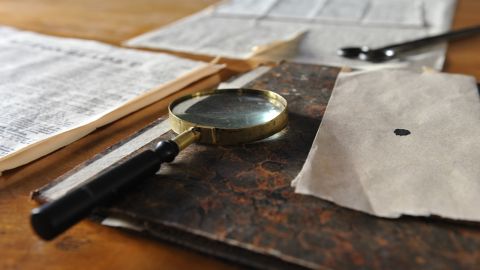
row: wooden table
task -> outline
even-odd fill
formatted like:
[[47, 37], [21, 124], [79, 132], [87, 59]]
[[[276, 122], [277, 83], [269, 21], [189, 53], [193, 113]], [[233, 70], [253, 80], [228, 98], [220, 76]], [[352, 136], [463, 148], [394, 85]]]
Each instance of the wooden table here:
[[[233, 269], [237, 267], [183, 248], [165, 243], [143, 238], [86, 221], [82, 222], [57, 239], [51, 242], [43, 242], [32, 233], [29, 223], [29, 212], [36, 204], [29, 199], [29, 192], [43, 185], [99, 152], [129, 135], [165, 113], [168, 100], [164, 100], [111, 124], [72, 144], [30, 164], [5, 173], [0, 180], [16, 182], [0, 191], [0, 269], [75, 269], [79, 268], [98, 269], [203, 269]], [[127, 39], [195, 12], [215, 2], [214, 0], [135, 0], [85, 1], [69, 0], [60, 1], [50, 0], [0, 0], [0, 23], [24, 29], [53, 35], [94, 39], [117, 45]], [[445, 71], [474, 75], [480, 82], [480, 37], [457, 42], [449, 46]], [[459, 0], [453, 29], [480, 24], [480, 0]], [[209, 87], [220, 79], [212, 76], [190, 87], [184, 91], [193, 91]]]

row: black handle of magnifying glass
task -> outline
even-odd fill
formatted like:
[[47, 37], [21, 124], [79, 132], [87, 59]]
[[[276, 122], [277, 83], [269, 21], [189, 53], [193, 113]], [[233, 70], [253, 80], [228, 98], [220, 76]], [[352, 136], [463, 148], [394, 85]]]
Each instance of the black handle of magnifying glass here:
[[165, 162], [172, 162], [180, 150], [176, 142], [172, 141], [161, 141], [154, 150], [148, 150], [140, 153], [121, 164], [103, 173], [88, 183], [69, 192], [62, 197], [32, 210], [31, 215], [31, 223], [34, 230], [43, 240], [51, 240], [90, 214], [95, 207], [110, 200], [123, 190], [141, 179], [155, 174], [159, 169], [161, 164]]

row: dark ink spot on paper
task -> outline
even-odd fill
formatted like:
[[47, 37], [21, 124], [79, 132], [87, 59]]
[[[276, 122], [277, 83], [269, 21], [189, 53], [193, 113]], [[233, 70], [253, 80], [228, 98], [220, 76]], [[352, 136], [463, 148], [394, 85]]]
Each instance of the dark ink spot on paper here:
[[406, 136], [410, 134], [412, 133], [408, 130], [404, 129], [395, 129], [394, 132], [397, 136]]

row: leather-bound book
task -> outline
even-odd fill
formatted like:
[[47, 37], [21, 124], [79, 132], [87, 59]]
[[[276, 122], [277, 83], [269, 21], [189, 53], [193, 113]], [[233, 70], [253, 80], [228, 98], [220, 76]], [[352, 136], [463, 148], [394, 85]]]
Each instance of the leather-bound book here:
[[[149, 236], [181, 245], [249, 267], [268, 269], [290, 269], [301, 268], [324, 269], [474, 269], [480, 265], [480, 231], [478, 226], [454, 223], [438, 219], [406, 217], [391, 220], [379, 218], [344, 208], [314, 197], [295, 194], [291, 182], [301, 169], [309, 151], [331, 94], [339, 69], [314, 65], [283, 63], [249, 83], [244, 87], [273, 90], [288, 100], [289, 123], [286, 129], [278, 134], [261, 141], [237, 146], [193, 145], [182, 151], [172, 163], [163, 165], [157, 175], [141, 181], [133, 188], [108, 205], [100, 207], [95, 211], [97, 215], [119, 218], [134, 224], [134, 228]], [[37, 200], [47, 201], [52, 199], [53, 190], [57, 192], [71, 185], [59, 186], [71, 175], [93, 165], [95, 161], [157, 126], [157, 122], [141, 131], [130, 139], [108, 150], [49, 185], [33, 193]], [[174, 137], [173, 131], [169, 131], [156, 138], [146, 142], [145, 147], [153, 147], [157, 141]]]

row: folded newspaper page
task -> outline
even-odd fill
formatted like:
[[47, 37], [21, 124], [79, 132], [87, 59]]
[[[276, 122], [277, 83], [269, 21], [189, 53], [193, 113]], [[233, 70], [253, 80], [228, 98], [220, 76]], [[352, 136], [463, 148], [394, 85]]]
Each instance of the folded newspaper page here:
[[127, 46], [152, 49], [161, 49], [173, 51], [177, 51], [210, 56], [214, 57], [218, 56], [236, 59], [246, 60], [251, 59], [259, 54], [263, 54], [279, 46], [290, 43], [294, 44], [305, 32], [305, 27], [300, 27], [296, 25], [267, 25], [255, 20], [246, 20], [242, 18], [215, 16], [212, 9], [207, 9], [163, 28], [150, 32], [128, 41], [124, 44]]
[[53, 37], [0, 26], [0, 93], [2, 97], [0, 109], [0, 172], [22, 165], [49, 153], [82, 137], [99, 127], [163, 98], [202, 78], [217, 72], [222, 66], [209, 63], [188, 60], [165, 54], [119, 48], [93, 41]]

